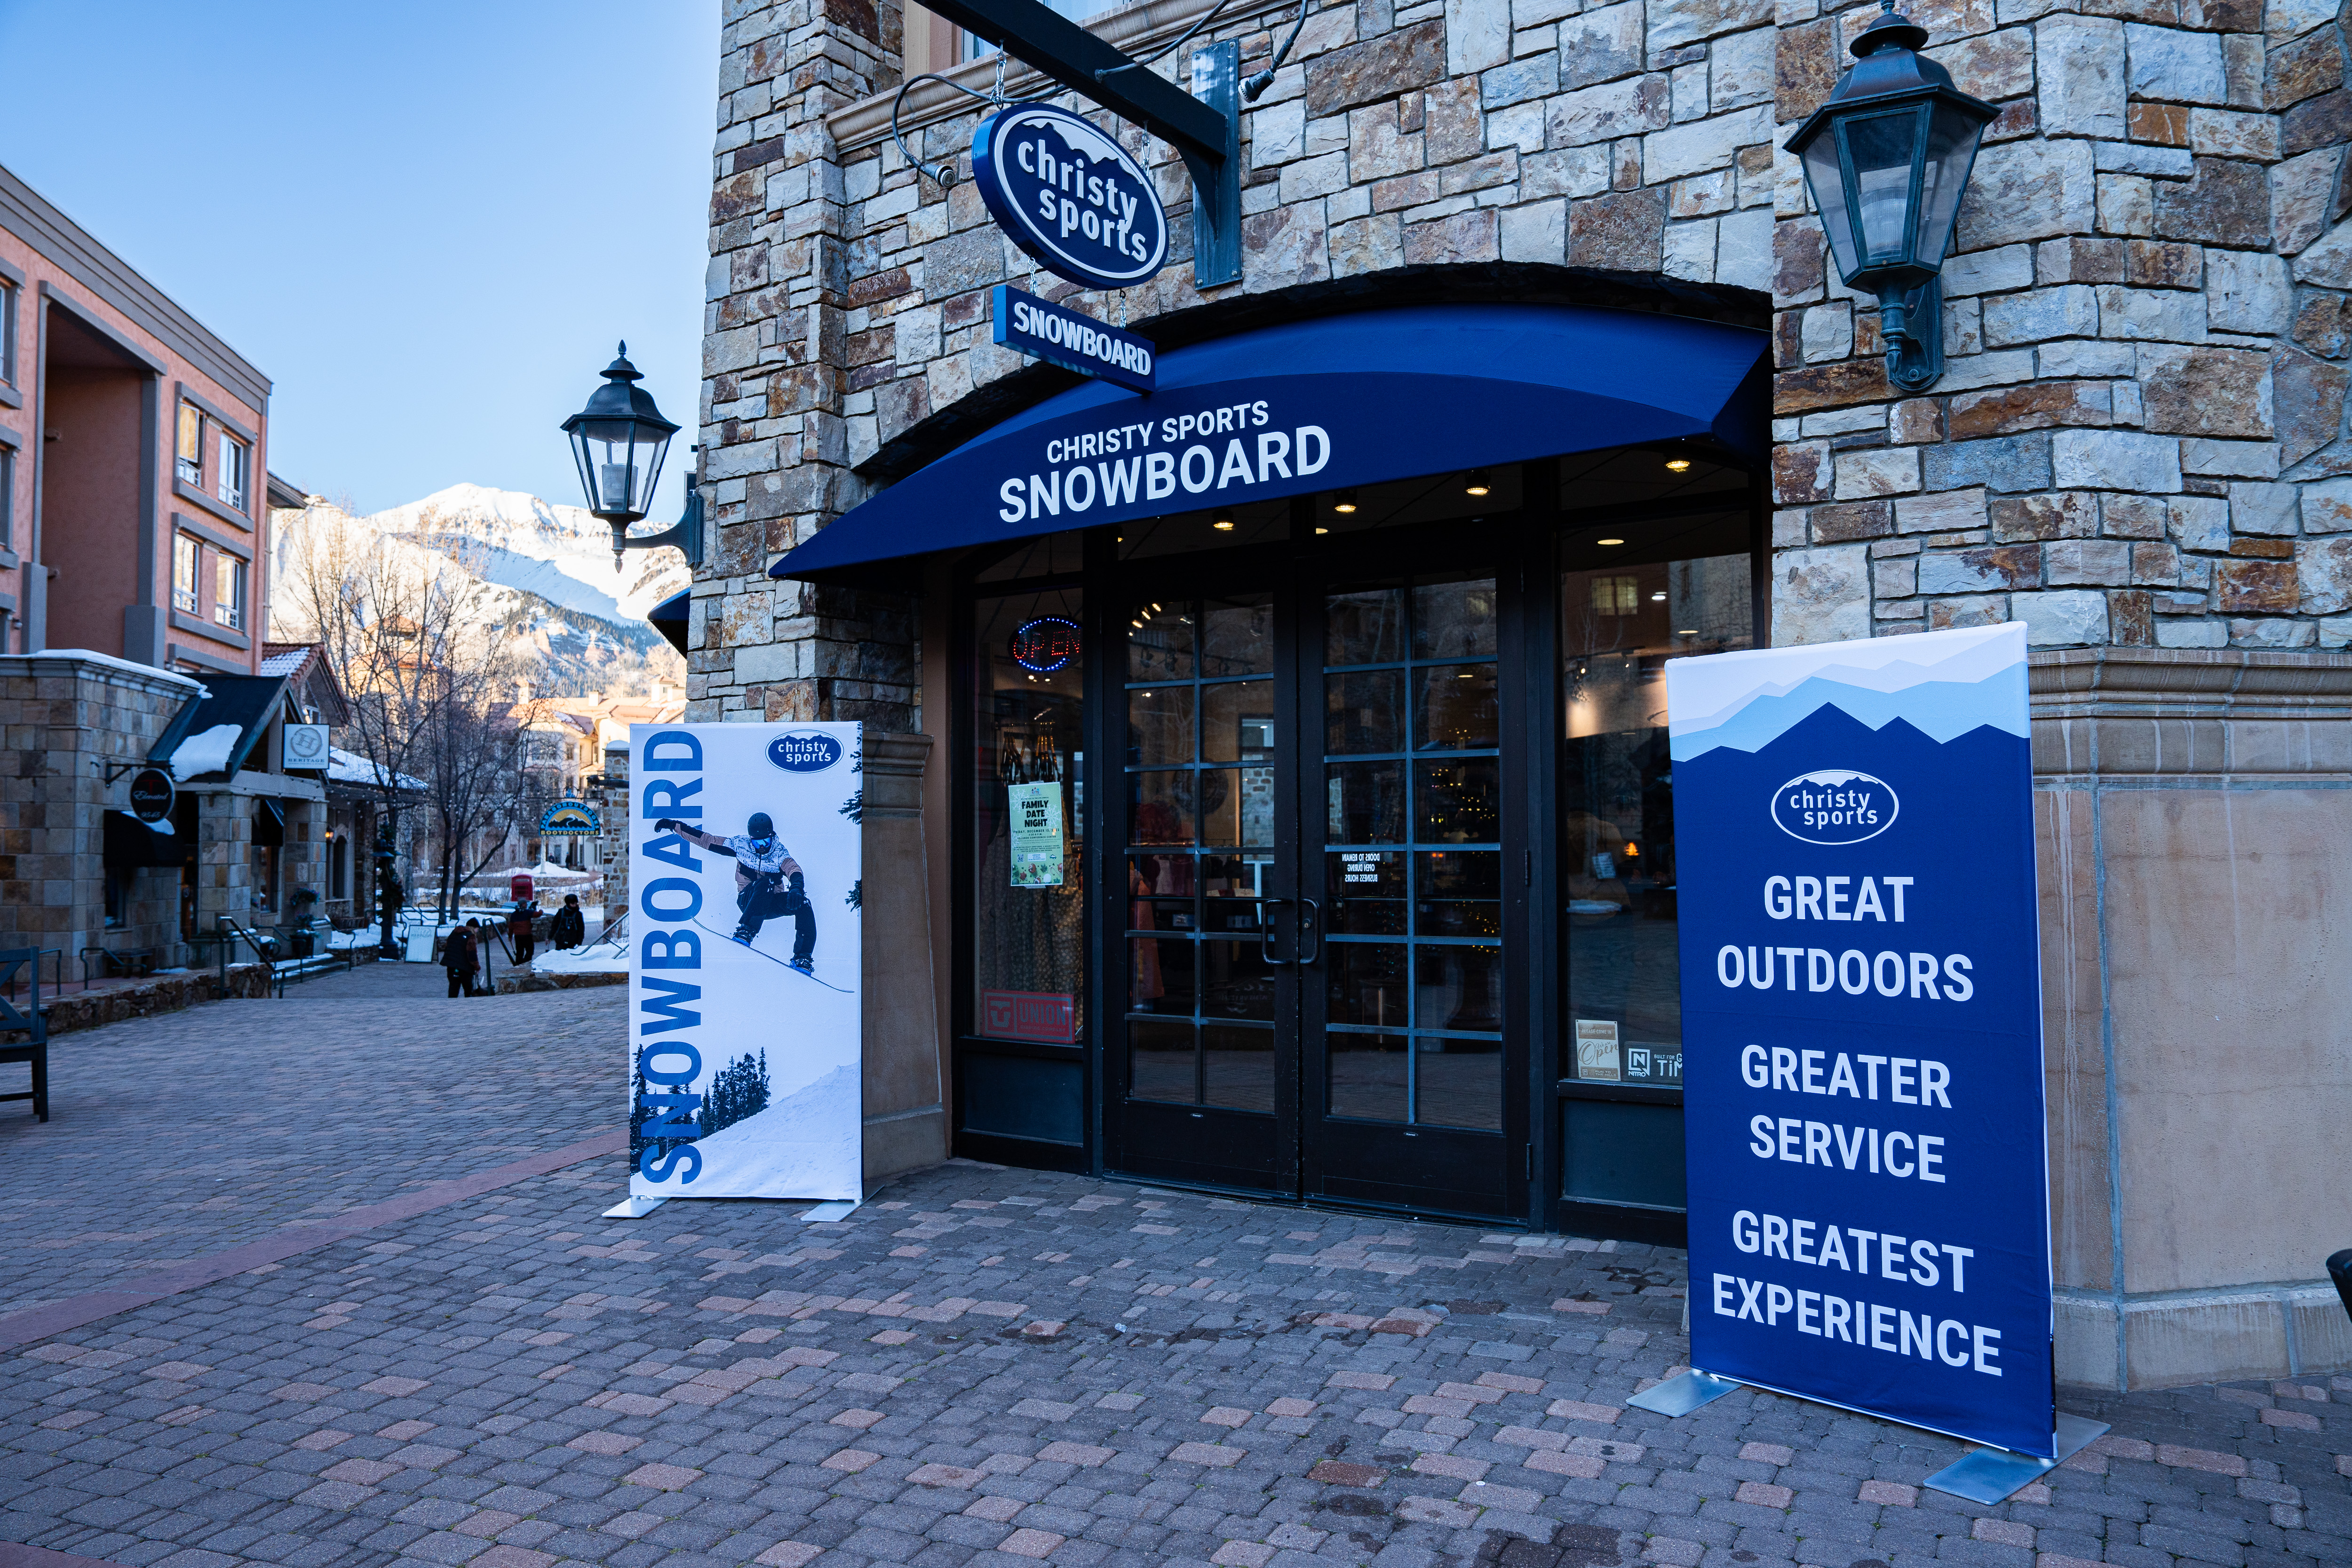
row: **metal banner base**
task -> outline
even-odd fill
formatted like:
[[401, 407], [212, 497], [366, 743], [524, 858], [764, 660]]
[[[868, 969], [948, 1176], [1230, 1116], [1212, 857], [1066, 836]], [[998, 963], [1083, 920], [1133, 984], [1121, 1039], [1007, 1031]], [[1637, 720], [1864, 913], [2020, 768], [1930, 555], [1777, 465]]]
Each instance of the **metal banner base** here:
[[2110, 1429], [2108, 1425], [2062, 1413], [2055, 1416], [2056, 1458], [2042, 1458], [1993, 1447], [1980, 1448], [1925, 1479], [1927, 1487], [1988, 1506], [2002, 1501], [2024, 1486], [2038, 1479]]
[[1684, 1373], [1652, 1388], [1628, 1397], [1626, 1404], [1673, 1418], [1685, 1415], [1742, 1386], [1739, 1383], [1693, 1369]]
[[599, 1217], [620, 1218], [634, 1218], [644, 1217], [668, 1201], [666, 1196], [649, 1195], [632, 1195], [604, 1212]]
[[798, 1216], [803, 1222], [817, 1223], [839, 1221], [845, 1218], [861, 1205], [861, 1201], [845, 1200], [834, 1200], [816, 1205]]

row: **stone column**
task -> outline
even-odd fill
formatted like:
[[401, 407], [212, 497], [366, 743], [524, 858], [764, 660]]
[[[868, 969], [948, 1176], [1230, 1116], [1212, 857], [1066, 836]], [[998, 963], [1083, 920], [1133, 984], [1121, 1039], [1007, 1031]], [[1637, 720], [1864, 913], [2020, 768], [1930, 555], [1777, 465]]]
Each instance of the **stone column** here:
[[2037, 656], [2032, 675], [2057, 1338], [2059, 1381], [2118, 1389], [2293, 1374], [2352, 1365], [2352, 1324], [2326, 1279], [2325, 1256], [2352, 1240], [2352, 1147], [2342, 1135], [2346, 1085], [2352, 1080], [2352, 657], [2107, 647]]
[[950, 1153], [945, 1089], [948, 1071], [935, 1009], [928, 861], [922, 811], [923, 774], [933, 744], [930, 735], [867, 733], [863, 743], [862, 824], [864, 1175], [869, 1190], [898, 1173], [941, 1163]]

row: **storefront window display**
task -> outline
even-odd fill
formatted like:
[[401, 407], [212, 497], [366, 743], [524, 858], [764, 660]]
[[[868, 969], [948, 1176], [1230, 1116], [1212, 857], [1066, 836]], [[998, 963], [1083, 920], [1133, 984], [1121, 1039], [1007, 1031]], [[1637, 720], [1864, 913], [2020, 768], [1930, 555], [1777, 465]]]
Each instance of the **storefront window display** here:
[[1084, 1039], [1086, 1004], [1082, 830], [1086, 781], [1082, 595], [1075, 588], [978, 599], [974, 617], [974, 664], [978, 676], [973, 797], [973, 1031], [982, 1037], [1073, 1045]]
[[1678, 978], [1673, 772], [1667, 743], [1664, 668], [1666, 659], [1752, 647], [1749, 558], [1744, 548], [1737, 553], [1596, 565], [1563, 574], [1560, 600], [1564, 707], [1561, 843], [1570, 956], [1569, 1037], [1562, 1056], [1567, 1076], [1588, 1080], [1679, 1088], [1683, 1075]]

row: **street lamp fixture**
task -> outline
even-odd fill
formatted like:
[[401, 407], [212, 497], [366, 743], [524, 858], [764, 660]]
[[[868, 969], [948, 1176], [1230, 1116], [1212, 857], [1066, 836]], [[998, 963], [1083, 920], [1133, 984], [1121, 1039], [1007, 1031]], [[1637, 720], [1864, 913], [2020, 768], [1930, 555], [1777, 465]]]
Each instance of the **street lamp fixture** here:
[[1941, 267], [1955, 228], [1958, 208], [1983, 130], [1998, 114], [1994, 107], [1958, 90], [1944, 67], [1917, 54], [1929, 35], [1882, 0], [1882, 14], [1849, 45], [1858, 62], [1843, 75], [1827, 99], [1788, 141], [1788, 150], [1799, 156], [1840, 274], [1848, 287], [1878, 295], [1889, 382], [1906, 392], [1922, 391], [1939, 379], [1943, 370]]
[[[672, 543], [688, 550], [690, 560], [699, 552], [688, 547], [685, 521], [660, 534], [628, 538], [627, 527], [647, 515], [669, 441], [679, 427], [661, 416], [652, 396], [635, 384], [643, 376], [627, 359], [624, 342], [617, 358], [602, 373], [607, 380], [590, 395], [585, 409], [564, 421], [591, 513], [612, 528], [615, 569], [621, 569], [624, 550]], [[693, 487], [689, 485], [689, 514], [693, 510]]]

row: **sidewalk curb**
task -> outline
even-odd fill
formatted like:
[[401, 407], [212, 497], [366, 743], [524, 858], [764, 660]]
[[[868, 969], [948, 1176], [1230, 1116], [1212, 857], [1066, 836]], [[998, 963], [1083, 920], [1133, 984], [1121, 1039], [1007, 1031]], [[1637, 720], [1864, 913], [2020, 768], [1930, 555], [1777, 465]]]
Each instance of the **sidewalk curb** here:
[[[19, 1347], [182, 1292], [206, 1285], [502, 1187], [625, 1149], [627, 1131], [616, 1131], [343, 1213], [324, 1224], [287, 1230], [227, 1250], [133, 1279], [113, 1288], [69, 1298], [0, 1319], [0, 1350]], [[9, 1568], [5, 1543], [0, 1543], [0, 1568]]]

